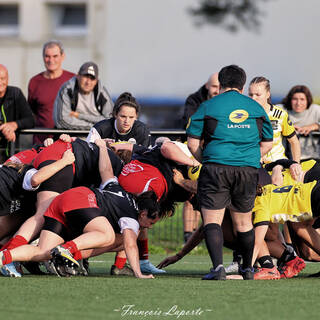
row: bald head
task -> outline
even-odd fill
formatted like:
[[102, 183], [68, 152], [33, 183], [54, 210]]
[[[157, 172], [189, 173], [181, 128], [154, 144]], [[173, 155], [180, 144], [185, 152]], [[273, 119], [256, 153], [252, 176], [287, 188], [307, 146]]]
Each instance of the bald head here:
[[219, 94], [219, 87], [218, 72], [212, 74], [209, 78], [206, 84], [206, 87], [208, 91], [208, 99], [210, 99], [215, 96]]
[[0, 64], [0, 98], [2, 98], [5, 94], [7, 89], [8, 83], [8, 71], [6, 67], [4, 65]]

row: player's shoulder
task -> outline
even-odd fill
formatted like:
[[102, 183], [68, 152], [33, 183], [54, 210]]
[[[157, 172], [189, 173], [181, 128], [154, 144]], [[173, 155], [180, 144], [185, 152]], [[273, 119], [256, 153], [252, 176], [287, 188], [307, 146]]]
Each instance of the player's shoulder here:
[[114, 128], [114, 118], [110, 118], [108, 119], [104, 119], [96, 123], [93, 127], [98, 130], [102, 130], [107, 131], [111, 130], [111, 132]]
[[134, 122], [133, 129], [138, 129], [143, 130], [141, 129], [146, 130], [148, 128], [147, 125], [139, 120], [137, 120]]
[[277, 119], [280, 119], [286, 117], [288, 114], [286, 110], [284, 110], [282, 106], [274, 105], [272, 105], [270, 112], [271, 116]]

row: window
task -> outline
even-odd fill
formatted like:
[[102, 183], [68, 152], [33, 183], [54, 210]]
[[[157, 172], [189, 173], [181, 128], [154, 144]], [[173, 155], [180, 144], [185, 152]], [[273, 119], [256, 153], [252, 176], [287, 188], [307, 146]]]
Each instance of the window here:
[[18, 35], [18, 5], [16, 4], [11, 5], [7, 4], [9, 5], [0, 5], [0, 36], [14, 36]]
[[68, 36], [85, 35], [87, 32], [87, 11], [86, 4], [50, 4], [49, 7], [50, 14], [52, 25], [52, 30], [55, 35], [62, 36]]

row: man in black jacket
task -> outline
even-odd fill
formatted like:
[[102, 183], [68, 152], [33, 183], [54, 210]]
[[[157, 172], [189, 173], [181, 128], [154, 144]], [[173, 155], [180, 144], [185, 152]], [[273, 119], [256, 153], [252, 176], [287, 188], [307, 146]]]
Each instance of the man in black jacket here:
[[205, 84], [197, 91], [188, 96], [185, 103], [184, 114], [182, 119], [183, 123], [183, 128], [185, 129], [189, 119], [196, 111], [202, 102], [206, 101], [206, 100], [210, 99], [219, 94], [219, 88], [218, 73], [213, 73], [209, 78], [206, 84]]
[[31, 109], [27, 102], [25, 97], [20, 89], [12, 86], [8, 86], [8, 71], [6, 67], [0, 64], [0, 163], [4, 162], [9, 156], [9, 142], [15, 142], [16, 140], [17, 130], [30, 128], [34, 127], [34, 120]]
[[[202, 102], [212, 98], [219, 94], [219, 86], [218, 73], [213, 73], [209, 78], [206, 84], [203, 85], [199, 90], [192, 94], [186, 99], [184, 113], [182, 121], [183, 121], [183, 128], [185, 129], [190, 118], [196, 111]], [[193, 210], [192, 204], [188, 201], [184, 202], [183, 213], [184, 237], [185, 243], [192, 234], [194, 230], [198, 229], [198, 223], [200, 215], [198, 211]]]

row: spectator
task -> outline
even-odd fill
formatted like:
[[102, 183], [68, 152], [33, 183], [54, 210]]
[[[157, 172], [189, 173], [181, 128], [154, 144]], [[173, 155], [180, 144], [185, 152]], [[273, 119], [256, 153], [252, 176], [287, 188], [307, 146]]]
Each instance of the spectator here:
[[27, 102], [25, 97], [20, 89], [12, 86], [8, 86], [8, 70], [4, 65], [0, 64], [0, 105], [1, 109], [0, 116], [0, 148], [5, 150], [0, 152], [0, 160], [2, 164], [10, 155], [9, 152], [9, 142], [16, 142], [17, 132], [18, 129], [25, 129], [34, 127], [34, 121], [31, 109]]
[[112, 113], [113, 117], [109, 119], [103, 120], [93, 126], [90, 131], [86, 139], [88, 143], [92, 143], [97, 139], [104, 139], [108, 138], [110, 143], [111, 142], [127, 141], [138, 145], [142, 145], [146, 147], [150, 146], [150, 134], [149, 130], [145, 124], [137, 119], [140, 111], [140, 106], [134, 96], [127, 92], [123, 92], [118, 98], [115, 103]]
[[113, 103], [107, 90], [98, 79], [98, 66], [93, 62], [85, 62], [80, 68], [77, 76], [74, 77], [62, 85], [55, 100], [53, 115], [55, 124], [57, 128], [69, 129], [88, 130], [96, 123], [107, 118], [109, 118], [113, 108]]
[[[28, 92], [28, 101], [35, 116], [36, 124], [35, 122], [36, 127], [45, 128], [54, 128], [53, 113], [53, 107], [56, 96], [62, 84], [74, 76], [74, 73], [69, 72], [62, 69], [62, 62], [64, 61], [65, 55], [62, 43], [56, 40], [51, 40], [43, 45], [43, 59], [46, 70], [36, 75], [29, 81]], [[34, 135], [34, 143], [40, 144], [48, 137], [48, 135]]]
[[282, 102], [284, 107], [287, 109], [289, 116], [297, 132], [300, 136], [301, 154], [301, 159], [320, 158], [319, 154], [320, 150], [319, 145], [319, 139], [313, 136], [312, 137], [312, 132], [318, 132], [320, 127], [320, 106], [312, 103], [313, 102], [313, 98], [309, 88], [303, 85], [297, 85], [292, 88]]
[[210, 99], [219, 94], [219, 86], [218, 73], [213, 73], [209, 78], [206, 84], [203, 85], [199, 90], [188, 96], [188, 97], [185, 103], [184, 114], [182, 119], [183, 123], [183, 128], [186, 128], [189, 119], [196, 111], [201, 103], [209, 99]]
[[[206, 84], [203, 85], [199, 90], [192, 94], [186, 99], [184, 112], [183, 119], [183, 127], [186, 127], [189, 119], [196, 111], [202, 102], [212, 98], [219, 94], [219, 86], [218, 73], [213, 73], [209, 78]], [[197, 229], [200, 216], [199, 211], [193, 209], [192, 205], [189, 201], [185, 201], [183, 208], [183, 215], [184, 237], [184, 241], [185, 243], [196, 229]]]
[[[254, 244], [254, 232], [251, 219], [258, 179], [258, 169], [260, 165], [260, 158], [272, 148], [273, 132], [271, 124], [267, 114], [258, 103], [242, 94], [246, 79], [246, 75], [243, 69], [235, 65], [225, 66], [219, 73], [220, 92], [218, 96], [203, 103], [192, 117], [187, 130], [189, 149], [198, 161], [204, 161], [198, 184], [198, 193], [204, 226], [204, 231], [206, 243], [213, 265], [211, 272], [204, 276], [202, 280], [226, 280], [226, 274], [223, 265], [223, 237], [221, 225], [226, 207], [229, 207], [234, 225], [237, 232], [237, 238], [239, 249], [243, 259], [243, 264], [238, 270], [245, 280], [253, 279], [252, 257]], [[204, 147], [202, 151], [200, 140], [204, 137]]]

